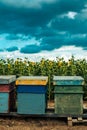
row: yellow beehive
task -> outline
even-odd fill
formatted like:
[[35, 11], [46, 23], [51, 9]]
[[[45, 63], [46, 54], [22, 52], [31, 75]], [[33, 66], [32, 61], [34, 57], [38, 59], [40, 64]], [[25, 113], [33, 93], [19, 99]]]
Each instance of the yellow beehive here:
[[16, 85], [46, 85], [48, 81], [48, 77], [46, 76], [23, 76], [19, 77], [16, 81]]

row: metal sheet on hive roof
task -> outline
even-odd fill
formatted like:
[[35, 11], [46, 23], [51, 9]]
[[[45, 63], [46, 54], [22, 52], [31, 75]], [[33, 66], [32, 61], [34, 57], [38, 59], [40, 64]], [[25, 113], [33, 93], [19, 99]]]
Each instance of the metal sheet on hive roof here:
[[16, 75], [0, 75], [0, 84], [9, 84], [15, 81], [16, 79]]

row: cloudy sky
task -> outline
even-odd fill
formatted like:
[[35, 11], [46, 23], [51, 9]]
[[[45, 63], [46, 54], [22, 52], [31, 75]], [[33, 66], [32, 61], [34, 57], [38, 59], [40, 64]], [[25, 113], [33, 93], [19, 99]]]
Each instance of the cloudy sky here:
[[65, 59], [69, 58], [73, 55], [77, 58], [86, 58], [87, 60], [87, 0], [20, 0], [0, 0], [0, 58], [15, 58], [19, 57], [24, 58], [22, 57], [27, 57], [31, 60], [38, 60], [42, 57], [48, 58], [50, 59], [54, 59], [57, 57], [64, 57]]

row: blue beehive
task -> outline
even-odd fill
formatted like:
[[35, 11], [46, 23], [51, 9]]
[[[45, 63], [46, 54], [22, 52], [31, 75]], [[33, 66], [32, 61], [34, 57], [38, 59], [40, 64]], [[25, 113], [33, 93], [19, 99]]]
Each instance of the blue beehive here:
[[45, 77], [41, 76], [43, 77], [39, 76], [41, 77], [37, 76], [38, 77], [34, 76], [36, 77], [32, 76], [34, 77], [29, 76], [25, 77], [27, 76], [23, 76], [18, 79], [17, 80], [17, 109], [18, 107], [17, 112], [19, 114], [43, 114], [45, 113], [46, 105], [46, 99], [47, 101], [46, 97], [47, 87], [47, 83], [48, 77]]
[[12, 112], [15, 107], [15, 93], [14, 89], [16, 77], [15, 75], [4, 75], [0, 76], [0, 113], [9, 113], [11, 110]]

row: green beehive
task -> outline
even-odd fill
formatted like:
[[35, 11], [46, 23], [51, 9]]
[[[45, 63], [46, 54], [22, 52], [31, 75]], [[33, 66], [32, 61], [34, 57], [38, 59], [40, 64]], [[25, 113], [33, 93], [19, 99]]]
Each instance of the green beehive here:
[[54, 76], [53, 81], [53, 83], [55, 87], [54, 87], [55, 103], [55, 112], [56, 114], [67, 115], [81, 115], [83, 112], [83, 87], [82, 89], [83, 81], [84, 81], [82, 77], [78, 76]]

